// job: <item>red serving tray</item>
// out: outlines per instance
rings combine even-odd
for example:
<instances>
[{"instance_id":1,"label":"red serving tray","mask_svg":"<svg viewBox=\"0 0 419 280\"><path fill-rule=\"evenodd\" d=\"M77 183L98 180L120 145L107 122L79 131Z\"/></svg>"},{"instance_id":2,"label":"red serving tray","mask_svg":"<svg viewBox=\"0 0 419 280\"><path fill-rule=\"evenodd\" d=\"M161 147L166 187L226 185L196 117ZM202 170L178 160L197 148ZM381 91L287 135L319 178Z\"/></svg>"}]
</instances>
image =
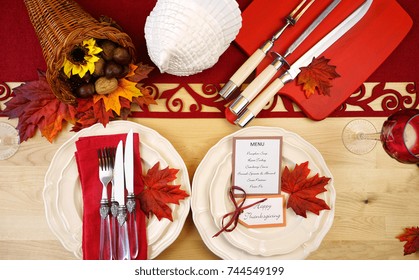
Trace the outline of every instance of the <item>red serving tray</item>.
<instances>
[{"instance_id":1,"label":"red serving tray","mask_svg":"<svg viewBox=\"0 0 419 280\"><path fill-rule=\"evenodd\" d=\"M308 117L314 120L321 120L327 117L343 103L379 66L391 53L408 33L413 23L411 18L395 0L374 0L366 15L351 29L328 49L322 55L329 59L331 65L337 66L336 70L341 77L333 80L330 96L316 94L307 99L301 87L294 80L281 89L279 93L292 99ZM275 33L284 23L284 19L298 4L301 0L286 1L254 0L242 14L243 25L235 41L249 56ZM286 59L291 64L362 4L364 0L343 0L302 44ZM274 46L273 51L283 54L288 47L303 31L332 1L315 1L294 27L289 27L277 41ZM258 74L273 60L268 55L257 69Z\"/></svg>"}]
</instances>

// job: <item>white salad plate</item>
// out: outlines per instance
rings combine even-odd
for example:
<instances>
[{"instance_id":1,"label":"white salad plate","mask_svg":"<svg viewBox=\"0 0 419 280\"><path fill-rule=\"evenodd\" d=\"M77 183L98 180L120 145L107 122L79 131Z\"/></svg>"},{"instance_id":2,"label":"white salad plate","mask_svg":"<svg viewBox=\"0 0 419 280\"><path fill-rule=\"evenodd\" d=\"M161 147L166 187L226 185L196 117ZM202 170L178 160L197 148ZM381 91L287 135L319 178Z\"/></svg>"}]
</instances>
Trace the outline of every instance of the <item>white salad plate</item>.
<instances>
[{"instance_id":1,"label":"white salad plate","mask_svg":"<svg viewBox=\"0 0 419 280\"><path fill-rule=\"evenodd\" d=\"M100 123L82 130L77 133L67 141L58 149L53 158L46 174L43 195L47 221L50 228L66 249L74 253L77 258L82 258L82 216L83 208L81 187L74 154L76 150L75 143L80 137L126 133L131 129L140 134L140 153L144 172L153 166L156 162L160 162L161 169L167 166L178 169L177 178L172 184L178 184L189 194L191 193L188 172L183 160L170 142L154 130L133 122L125 121L112 121L104 128ZM157 256L176 240L182 229L190 209L190 197L180 201L179 205L171 204L173 223L167 219L158 220L154 215L147 220L148 259L153 259Z\"/></svg>"},{"instance_id":2,"label":"white salad plate","mask_svg":"<svg viewBox=\"0 0 419 280\"><path fill-rule=\"evenodd\" d=\"M208 248L222 259L303 259L318 248L333 223L336 196L333 184L333 178L323 158L317 149L298 135L280 128L270 127L256 127L242 129L223 138L209 150L195 172L192 184L193 193L191 203L194 222L201 236ZM227 194L231 184L232 164L231 166L233 138L246 136L283 136L283 155L282 170L286 165L292 170L295 165L308 161L312 174L317 173L321 176L325 176L331 179L326 187L327 191L316 196L326 201L331 210L322 210L318 216L310 212L307 213L307 219L296 215L291 208L286 210L286 227L262 228L247 228L239 223L233 232L223 232L217 237L212 237L220 230L222 216L232 211L234 208ZM286 193L282 193L287 198Z\"/></svg>"}]
</instances>

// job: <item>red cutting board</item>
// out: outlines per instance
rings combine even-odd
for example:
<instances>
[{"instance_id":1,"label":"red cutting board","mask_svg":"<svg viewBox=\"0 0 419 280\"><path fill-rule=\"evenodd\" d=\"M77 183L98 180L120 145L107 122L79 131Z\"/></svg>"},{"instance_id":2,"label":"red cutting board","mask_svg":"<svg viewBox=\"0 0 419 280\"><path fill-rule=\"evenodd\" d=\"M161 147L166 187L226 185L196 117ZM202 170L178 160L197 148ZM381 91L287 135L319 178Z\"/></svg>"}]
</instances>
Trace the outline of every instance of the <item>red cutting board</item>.
<instances>
[{"instance_id":1,"label":"red cutting board","mask_svg":"<svg viewBox=\"0 0 419 280\"><path fill-rule=\"evenodd\" d=\"M410 17L395 0L374 0L366 15L351 29L320 56L324 56L330 60L329 64L337 66L336 70L341 77L333 80L330 96L316 94L307 99L301 88L294 80L281 89L279 93L288 97L294 101L308 117L314 120L321 120L325 118L341 105L379 66L391 53L408 33L413 23ZM275 33L284 23L284 19L298 4L300 0L279 1L265 0L254 0L242 14L243 25L235 41L249 56ZM364 0L342 0L338 6L333 10L315 30L286 60L291 64L362 4ZM316 1L299 20L296 25L288 28L276 42L273 51L283 54L288 47L332 1ZM258 68L256 73L260 73L273 59L268 55Z\"/></svg>"}]
</instances>

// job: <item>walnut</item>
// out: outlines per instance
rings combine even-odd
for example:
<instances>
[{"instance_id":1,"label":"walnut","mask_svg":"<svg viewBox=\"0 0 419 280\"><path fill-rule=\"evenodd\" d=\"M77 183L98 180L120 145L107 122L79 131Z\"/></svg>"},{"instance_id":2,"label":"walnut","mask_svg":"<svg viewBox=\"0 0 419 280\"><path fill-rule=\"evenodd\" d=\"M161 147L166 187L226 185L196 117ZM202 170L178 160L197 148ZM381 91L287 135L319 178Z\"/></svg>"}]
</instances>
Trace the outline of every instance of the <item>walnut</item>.
<instances>
[{"instance_id":1,"label":"walnut","mask_svg":"<svg viewBox=\"0 0 419 280\"><path fill-rule=\"evenodd\" d=\"M96 93L101 94L107 94L111 93L118 88L118 80L115 78L107 79L109 78L104 77L100 77L95 83L95 87Z\"/></svg>"}]
</instances>

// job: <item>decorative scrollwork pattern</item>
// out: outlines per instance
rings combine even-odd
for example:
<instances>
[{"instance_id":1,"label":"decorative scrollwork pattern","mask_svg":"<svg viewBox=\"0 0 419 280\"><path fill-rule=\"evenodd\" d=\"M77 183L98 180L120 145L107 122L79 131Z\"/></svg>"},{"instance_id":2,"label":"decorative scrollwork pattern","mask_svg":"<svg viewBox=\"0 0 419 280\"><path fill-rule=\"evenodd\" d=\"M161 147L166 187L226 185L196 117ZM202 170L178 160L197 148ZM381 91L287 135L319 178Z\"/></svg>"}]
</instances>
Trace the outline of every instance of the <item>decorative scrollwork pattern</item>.
<instances>
[{"instance_id":1,"label":"decorative scrollwork pattern","mask_svg":"<svg viewBox=\"0 0 419 280\"><path fill-rule=\"evenodd\" d=\"M224 112L227 105L230 101L226 101L218 95L221 85L208 83L204 84L156 84L152 83L142 85L150 90L151 94L157 102L157 105L151 105L144 110L137 108L133 109L132 117L142 118L143 117L182 118L224 118ZM370 82L366 82L355 92L338 108L329 117L373 117L388 116L393 112L405 108L417 108L419 104L419 98L418 83L414 82L399 82L395 83L383 82L374 83ZM286 97L277 95L265 108L259 115L260 118L269 117L305 117L304 113L300 110L296 104ZM13 87L4 82L0 84L0 116L1 111L4 107L3 103L13 95Z\"/></svg>"}]
</instances>

